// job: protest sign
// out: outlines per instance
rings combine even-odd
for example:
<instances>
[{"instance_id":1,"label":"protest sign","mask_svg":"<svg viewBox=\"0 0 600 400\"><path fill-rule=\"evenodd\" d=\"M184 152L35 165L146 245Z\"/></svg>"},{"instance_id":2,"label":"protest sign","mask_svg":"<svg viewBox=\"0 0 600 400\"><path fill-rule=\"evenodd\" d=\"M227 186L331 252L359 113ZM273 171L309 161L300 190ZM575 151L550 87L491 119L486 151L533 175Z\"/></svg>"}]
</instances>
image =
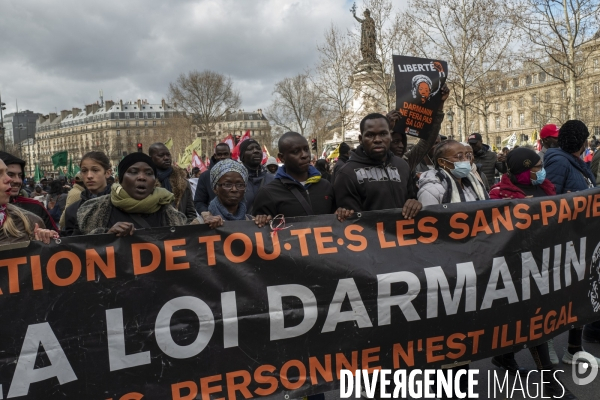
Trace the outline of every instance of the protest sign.
<instances>
[{"instance_id":1,"label":"protest sign","mask_svg":"<svg viewBox=\"0 0 600 400\"><path fill-rule=\"evenodd\" d=\"M0 251L0 399L185 399L282 397L286 393L292 398L335 389L341 369L433 368L469 360L475 360L538 344L574 326L599 319L600 227L600 189L545 198L448 204L421 211L414 220L405 220L399 210L360 213L342 224L333 215L291 219L276 234L251 222L227 223L216 231L200 225L141 231L121 239L108 235L73 237L48 245L37 242L25 247Z\"/></svg>"},{"instance_id":2,"label":"protest sign","mask_svg":"<svg viewBox=\"0 0 600 400\"><path fill-rule=\"evenodd\" d=\"M434 113L438 110L441 100L441 90L446 80L448 72L448 67L445 61L436 60L405 56L394 55L393 59L396 90L396 108L403 118L394 126L394 132L400 132L424 139L428 138L431 131Z\"/></svg>"}]
</instances>

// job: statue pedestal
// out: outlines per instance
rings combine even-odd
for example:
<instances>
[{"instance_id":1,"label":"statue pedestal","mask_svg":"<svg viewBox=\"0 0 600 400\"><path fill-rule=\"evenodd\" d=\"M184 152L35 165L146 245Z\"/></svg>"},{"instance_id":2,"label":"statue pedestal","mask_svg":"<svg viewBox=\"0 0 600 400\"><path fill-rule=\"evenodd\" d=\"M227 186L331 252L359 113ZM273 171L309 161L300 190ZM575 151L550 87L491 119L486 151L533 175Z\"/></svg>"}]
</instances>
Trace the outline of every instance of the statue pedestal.
<instances>
[{"instance_id":1,"label":"statue pedestal","mask_svg":"<svg viewBox=\"0 0 600 400\"><path fill-rule=\"evenodd\" d=\"M382 90L391 90L388 88L384 88L387 77L383 71L381 64L378 60L372 61L367 61L363 60L358 63L352 76L352 82L354 93L353 103L352 107L355 115L359 117L355 129L359 129L358 124L363 117L370 113L377 112L385 114L390 110L385 110L387 102L382 101Z\"/></svg>"}]
</instances>

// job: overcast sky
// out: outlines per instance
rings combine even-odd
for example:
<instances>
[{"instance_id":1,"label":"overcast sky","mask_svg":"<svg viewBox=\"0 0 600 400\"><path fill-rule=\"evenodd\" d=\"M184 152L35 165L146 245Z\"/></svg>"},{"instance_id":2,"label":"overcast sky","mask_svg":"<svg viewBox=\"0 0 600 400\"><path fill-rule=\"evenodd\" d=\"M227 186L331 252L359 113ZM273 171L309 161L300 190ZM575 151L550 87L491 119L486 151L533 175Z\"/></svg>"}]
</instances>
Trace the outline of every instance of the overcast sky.
<instances>
[{"instance_id":1,"label":"overcast sky","mask_svg":"<svg viewBox=\"0 0 600 400\"><path fill-rule=\"evenodd\" d=\"M242 97L242 107L247 111L265 107L269 104L274 83L314 65L317 57L316 45L322 40L324 32L331 23L343 29L360 29L349 11L353 0L104 0L95 1L52 0L2 1L0 8L0 24L2 31L0 42L0 92L9 112L14 112L17 98L20 111L26 109L45 114L88 104L98 100L98 90L103 88L105 100L125 100L147 99L151 102L159 102L167 93L168 84L184 71L211 69L231 76ZM358 1L359 12L362 3Z\"/></svg>"}]
</instances>

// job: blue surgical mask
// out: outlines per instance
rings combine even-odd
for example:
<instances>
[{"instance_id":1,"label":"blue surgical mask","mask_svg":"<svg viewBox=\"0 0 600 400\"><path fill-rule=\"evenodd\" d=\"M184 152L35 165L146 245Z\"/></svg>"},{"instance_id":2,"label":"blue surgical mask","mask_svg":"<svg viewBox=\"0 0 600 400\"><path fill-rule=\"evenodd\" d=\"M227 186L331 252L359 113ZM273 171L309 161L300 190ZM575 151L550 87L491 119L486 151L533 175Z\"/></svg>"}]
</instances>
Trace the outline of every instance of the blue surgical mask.
<instances>
[{"instance_id":1,"label":"blue surgical mask","mask_svg":"<svg viewBox=\"0 0 600 400\"><path fill-rule=\"evenodd\" d=\"M457 178L466 178L471 172L471 165L470 161L461 161L459 162L455 162L453 163L455 168L452 170L450 170L451 174L455 176ZM451 162L452 161L446 160L447 161Z\"/></svg>"},{"instance_id":2,"label":"blue surgical mask","mask_svg":"<svg viewBox=\"0 0 600 400\"><path fill-rule=\"evenodd\" d=\"M545 181L546 177L546 172L544 168L540 169L542 170L536 172L536 179L531 179L532 186L533 185L539 185L543 183Z\"/></svg>"}]
</instances>

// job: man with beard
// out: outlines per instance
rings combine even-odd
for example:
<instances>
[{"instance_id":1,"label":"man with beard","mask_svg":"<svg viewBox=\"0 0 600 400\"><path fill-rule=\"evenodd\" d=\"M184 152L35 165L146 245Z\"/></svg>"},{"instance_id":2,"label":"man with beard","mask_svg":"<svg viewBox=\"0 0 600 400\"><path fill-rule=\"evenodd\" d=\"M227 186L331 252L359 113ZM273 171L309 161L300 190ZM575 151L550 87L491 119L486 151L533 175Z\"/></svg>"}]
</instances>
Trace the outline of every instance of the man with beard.
<instances>
[{"instance_id":1,"label":"man with beard","mask_svg":"<svg viewBox=\"0 0 600 400\"><path fill-rule=\"evenodd\" d=\"M214 154L211 157L209 168L208 170L202 173L198 179L196 190L194 197L194 205L197 212L199 215L203 212L207 212L209 204L216 196L216 195L211 184L210 175L211 169L220 161L231 158L231 150L228 144L224 143L220 143L216 145Z\"/></svg>"},{"instance_id":2,"label":"man with beard","mask_svg":"<svg viewBox=\"0 0 600 400\"><path fill-rule=\"evenodd\" d=\"M245 202L248 214L255 215L253 208L254 200L260 188L274 180L275 176L271 174L261 165L263 157L262 147L255 139L247 139L240 144L240 160L249 172L248 181L245 196Z\"/></svg>"},{"instance_id":3,"label":"man with beard","mask_svg":"<svg viewBox=\"0 0 600 400\"><path fill-rule=\"evenodd\" d=\"M335 200L332 186L310 162L310 152L308 141L300 134L296 132L287 132L279 140L278 145L279 151L278 158L283 161L284 165L278 169L274 180L260 189L255 197L253 215L269 215L274 217L280 214L289 217L329 214L335 213L341 222L354 212L340 208L336 210Z\"/></svg>"},{"instance_id":4,"label":"man with beard","mask_svg":"<svg viewBox=\"0 0 600 400\"><path fill-rule=\"evenodd\" d=\"M59 232L59 228L58 228L46 209L43 204L36 200L20 196L20 192L23 184L23 170L24 172L26 162L6 152L0 152L0 159L7 165L7 175L12 179L10 193L10 203L34 214L38 216L43 220L45 227L39 227L55 230L53 231Z\"/></svg>"},{"instance_id":5,"label":"man with beard","mask_svg":"<svg viewBox=\"0 0 600 400\"><path fill-rule=\"evenodd\" d=\"M197 217L193 202L193 196L187 180L187 172L177 166L173 167L172 162L171 154L167 147L162 143L153 143L149 149L149 154L157 168L157 179L162 187L173 193L174 197L172 204L175 208L186 216L188 223L192 221Z\"/></svg>"}]
</instances>

